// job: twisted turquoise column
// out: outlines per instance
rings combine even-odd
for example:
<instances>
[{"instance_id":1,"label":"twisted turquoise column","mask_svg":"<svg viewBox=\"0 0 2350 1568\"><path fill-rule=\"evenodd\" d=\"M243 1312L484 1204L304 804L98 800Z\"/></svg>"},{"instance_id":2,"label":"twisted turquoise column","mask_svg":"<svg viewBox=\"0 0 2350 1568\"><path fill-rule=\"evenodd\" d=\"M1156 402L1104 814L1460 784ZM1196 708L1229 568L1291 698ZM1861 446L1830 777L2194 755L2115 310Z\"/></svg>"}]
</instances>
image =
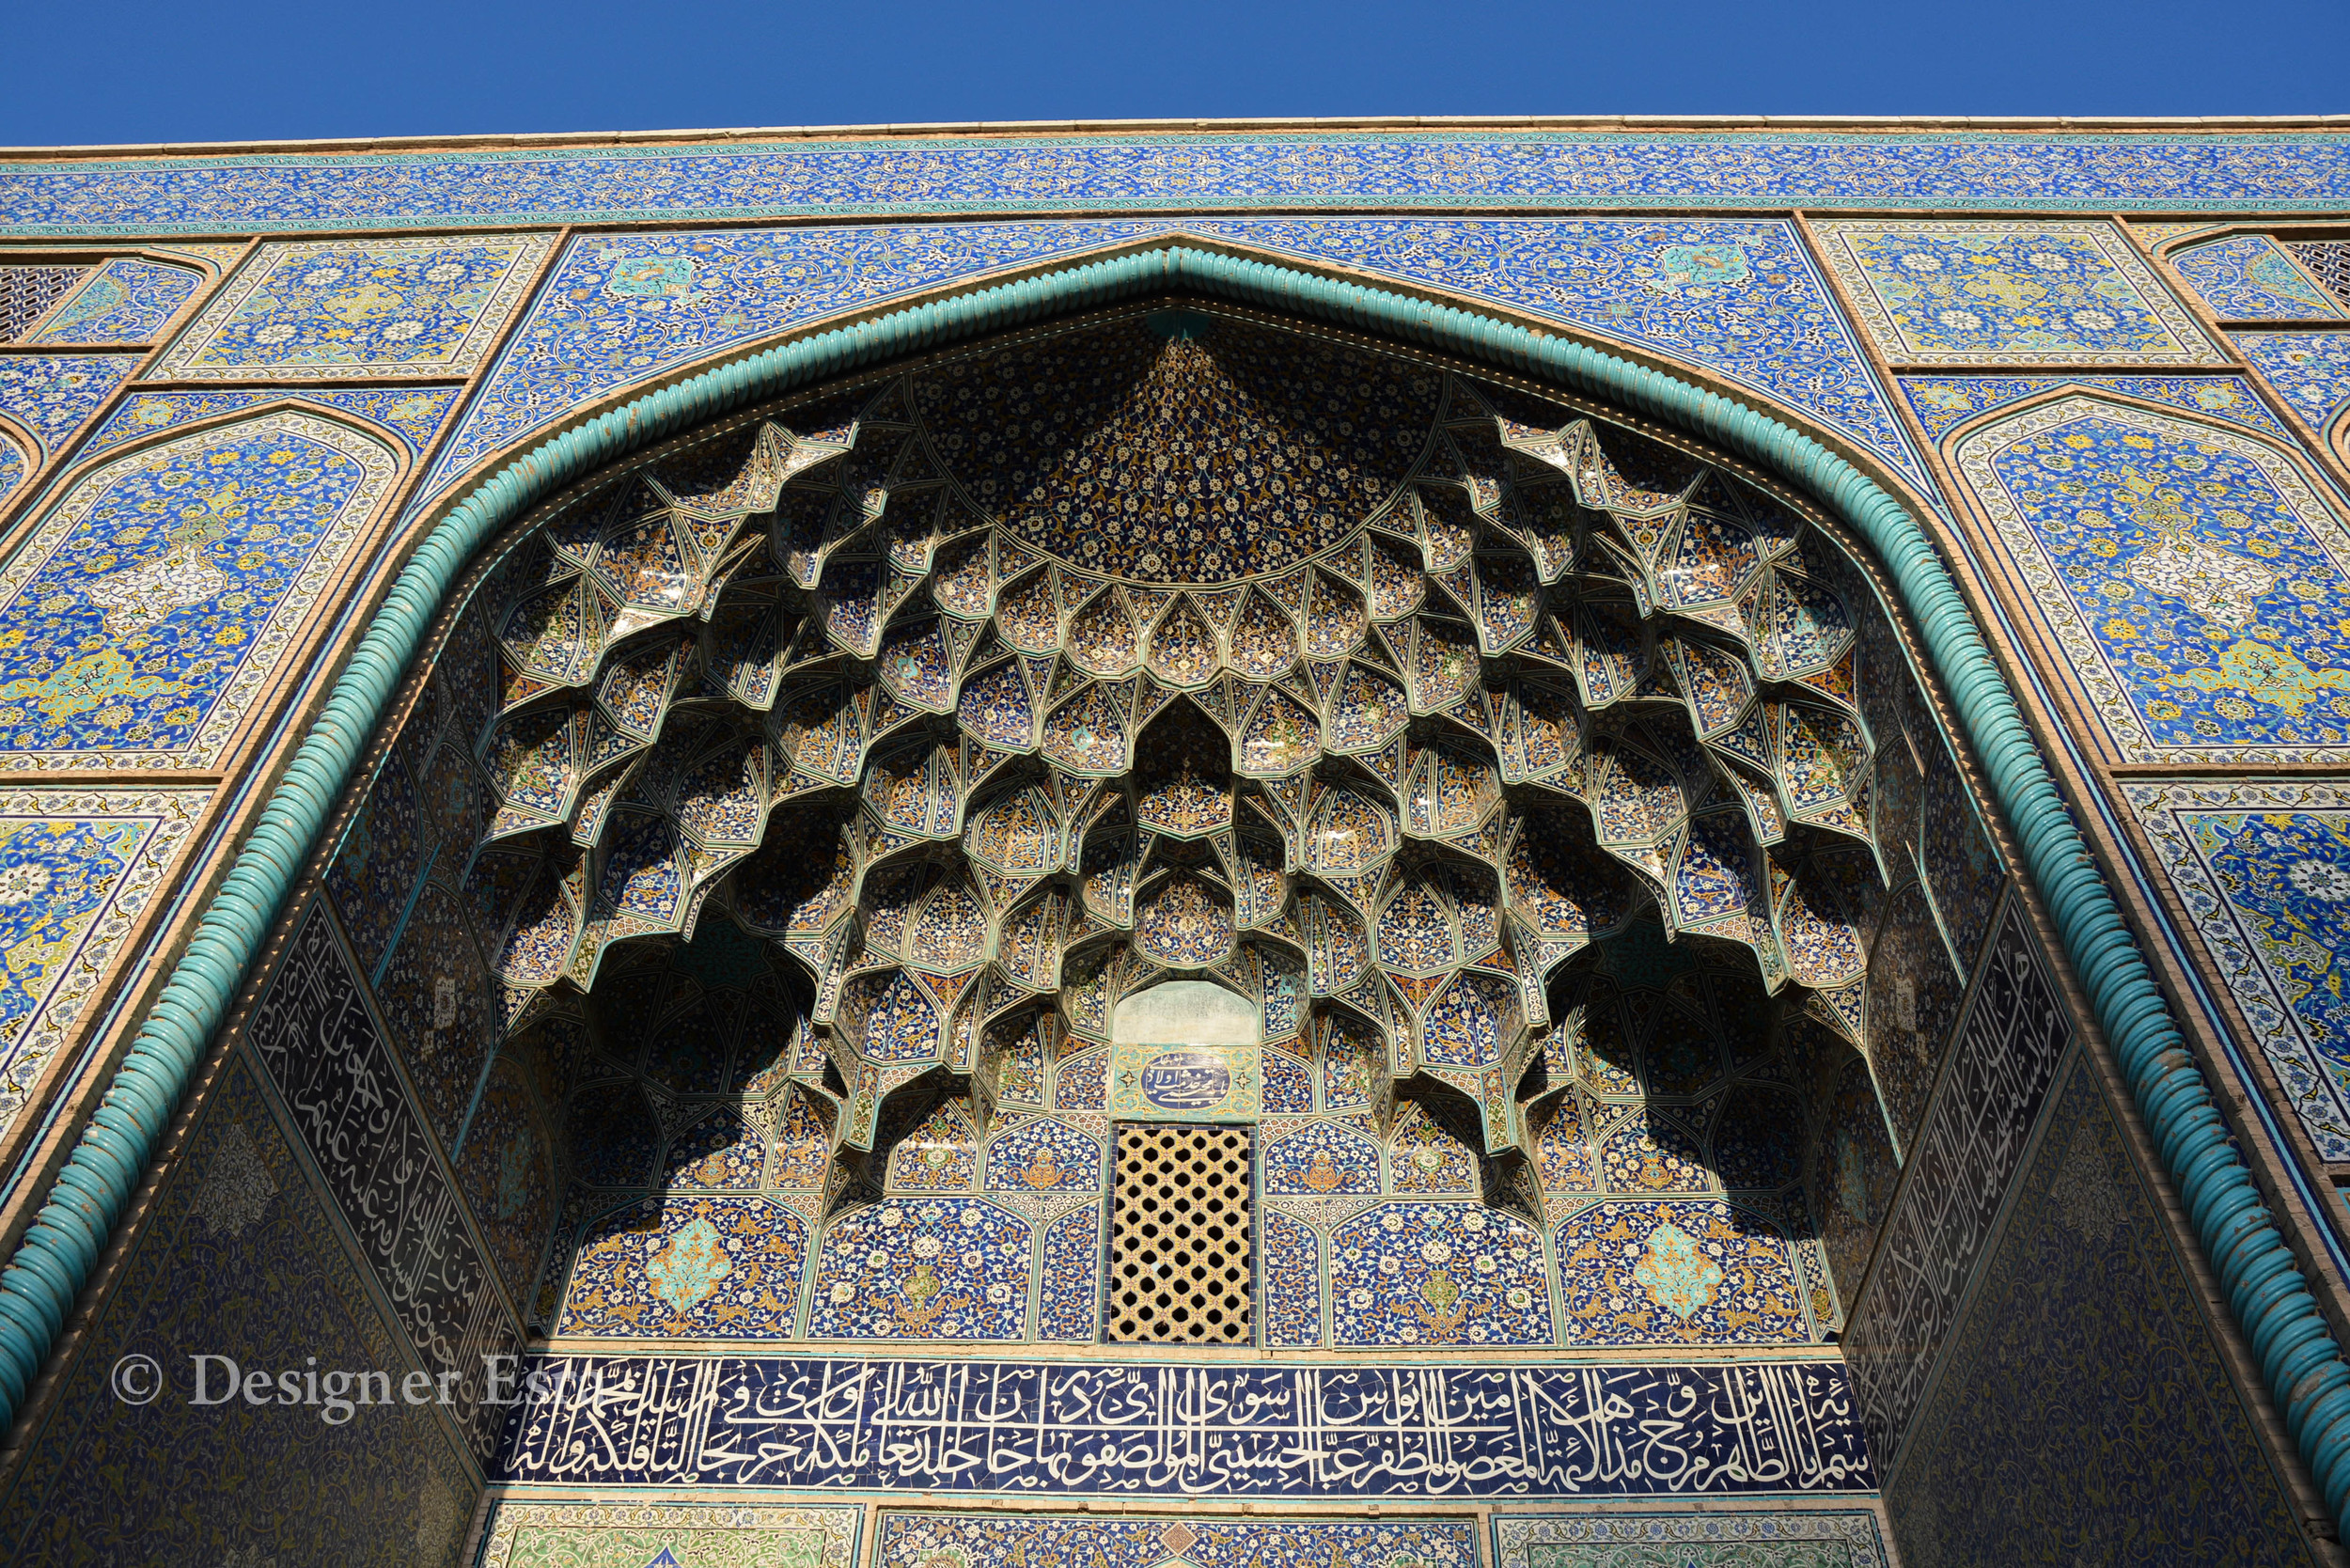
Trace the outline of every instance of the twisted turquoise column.
<instances>
[{"instance_id":1,"label":"twisted turquoise column","mask_svg":"<svg viewBox=\"0 0 2350 1568\"><path fill-rule=\"evenodd\" d=\"M1875 549L1923 638L2162 1159L2289 1429L2340 1527L2350 1524L2350 1376L2285 1244L2232 1147L2202 1079L1954 583L1919 525L1896 499L1827 448L1761 411L1583 344L1398 293L1179 243L1068 267L791 341L650 394L539 446L476 488L434 528L399 576L261 815L16 1256L0 1276L0 1419L12 1418L107 1242L196 1065L459 572L477 548L541 496L624 454L744 403L893 357L1123 298L1172 290L1201 292L1411 341L1579 389L1681 427L1798 482L1831 505Z\"/></svg>"}]
</instances>

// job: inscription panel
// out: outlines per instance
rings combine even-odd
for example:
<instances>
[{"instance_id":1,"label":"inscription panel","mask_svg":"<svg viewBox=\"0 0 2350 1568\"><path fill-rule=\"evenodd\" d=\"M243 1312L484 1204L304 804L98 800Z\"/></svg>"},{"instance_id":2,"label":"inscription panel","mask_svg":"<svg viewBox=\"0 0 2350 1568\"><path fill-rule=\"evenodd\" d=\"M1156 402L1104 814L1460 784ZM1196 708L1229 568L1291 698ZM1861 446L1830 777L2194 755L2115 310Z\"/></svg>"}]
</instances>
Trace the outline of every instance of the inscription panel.
<instances>
[{"instance_id":1,"label":"inscription panel","mask_svg":"<svg viewBox=\"0 0 2350 1568\"><path fill-rule=\"evenodd\" d=\"M749 1485L832 1490L904 1490L1291 1498L1669 1496L1869 1491L1875 1482L1842 1367L1833 1364L1332 1368L878 1361L805 1357L549 1356L527 1368L504 1449L509 1482L614 1485Z\"/></svg>"}]
</instances>

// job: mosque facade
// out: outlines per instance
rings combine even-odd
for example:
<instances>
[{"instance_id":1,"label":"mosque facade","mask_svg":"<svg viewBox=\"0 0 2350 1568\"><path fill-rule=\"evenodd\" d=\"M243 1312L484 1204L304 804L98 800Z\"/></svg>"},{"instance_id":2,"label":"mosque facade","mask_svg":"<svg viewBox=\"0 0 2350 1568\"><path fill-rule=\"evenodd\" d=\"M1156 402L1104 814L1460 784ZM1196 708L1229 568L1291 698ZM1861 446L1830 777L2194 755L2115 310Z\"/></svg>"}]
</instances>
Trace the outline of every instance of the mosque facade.
<instances>
[{"instance_id":1,"label":"mosque facade","mask_svg":"<svg viewBox=\"0 0 2350 1568\"><path fill-rule=\"evenodd\" d=\"M2350 125L1556 121L935 128L0 153L0 1548L10 1562L625 1568L1821 1568L2342 1563L2350 1460Z\"/></svg>"}]
</instances>

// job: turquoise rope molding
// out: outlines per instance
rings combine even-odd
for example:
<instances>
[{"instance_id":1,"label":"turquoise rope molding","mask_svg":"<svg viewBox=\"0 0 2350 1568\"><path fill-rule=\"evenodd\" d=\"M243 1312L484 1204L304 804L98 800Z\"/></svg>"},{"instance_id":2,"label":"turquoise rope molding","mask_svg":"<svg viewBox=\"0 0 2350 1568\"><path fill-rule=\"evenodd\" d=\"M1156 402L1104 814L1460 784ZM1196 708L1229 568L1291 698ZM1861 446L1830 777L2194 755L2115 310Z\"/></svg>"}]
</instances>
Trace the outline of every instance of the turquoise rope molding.
<instances>
[{"instance_id":1,"label":"turquoise rope molding","mask_svg":"<svg viewBox=\"0 0 2350 1568\"><path fill-rule=\"evenodd\" d=\"M12 1419L137 1185L195 1069L448 591L475 550L538 499L616 458L743 404L912 352L1136 295L1188 289L1419 343L1585 390L1702 435L1810 488L1866 538L1894 579L2013 830L2026 862L2225 1295L2339 1528L2350 1525L2350 1374L2224 1126L2189 1053L1957 588L1919 525L1896 499L1833 452L1766 414L1599 350L1483 316L1280 265L1172 244L1072 266L784 343L643 397L540 445L475 488L431 533L393 586L261 815L0 1284L0 1420Z\"/></svg>"}]
</instances>

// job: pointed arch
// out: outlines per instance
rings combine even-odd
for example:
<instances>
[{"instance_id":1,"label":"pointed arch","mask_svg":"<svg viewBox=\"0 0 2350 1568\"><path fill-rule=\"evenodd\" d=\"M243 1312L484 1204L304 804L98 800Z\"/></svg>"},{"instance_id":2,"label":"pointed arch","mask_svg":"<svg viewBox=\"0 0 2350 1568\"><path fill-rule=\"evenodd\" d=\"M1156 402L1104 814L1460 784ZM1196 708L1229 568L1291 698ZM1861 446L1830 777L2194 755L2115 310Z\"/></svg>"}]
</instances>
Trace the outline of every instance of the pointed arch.
<instances>
[{"instance_id":1,"label":"pointed arch","mask_svg":"<svg viewBox=\"0 0 2350 1568\"><path fill-rule=\"evenodd\" d=\"M1871 544L1918 628L2020 843L2026 864L2285 1419L2336 1514L2350 1505L2350 1376L2220 1121L2199 1074L1990 653L1923 528L1891 494L1822 442L1751 407L1625 358L1480 314L1278 265L1174 244L1149 254L1076 266L946 301L907 306L865 324L815 334L648 396L525 453L457 503L423 541L372 622L197 929L163 998L135 1037L104 1102L0 1282L0 1401L13 1413L116 1225L205 1048L460 572L478 546L564 483L645 444L750 400L920 349L1137 292L1201 291L1422 343L1601 398L1702 436L1819 496Z\"/></svg>"}]
</instances>

